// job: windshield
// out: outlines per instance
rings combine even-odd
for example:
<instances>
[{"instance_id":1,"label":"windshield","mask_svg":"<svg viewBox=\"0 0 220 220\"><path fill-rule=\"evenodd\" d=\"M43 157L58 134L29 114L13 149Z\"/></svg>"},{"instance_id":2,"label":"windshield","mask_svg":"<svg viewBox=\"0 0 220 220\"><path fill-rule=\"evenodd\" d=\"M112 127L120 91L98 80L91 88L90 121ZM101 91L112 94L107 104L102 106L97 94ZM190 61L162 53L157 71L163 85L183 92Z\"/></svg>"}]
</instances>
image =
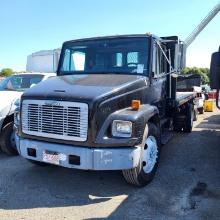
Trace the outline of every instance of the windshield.
<instances>
[{"instance_id":1,"label":"windshield","mask_svg":"<svg viewBox=\"0 0 220 220\"><path fill-rule=\"evenodd\" d=\"M64 47L62 52L63 54L59 72L60 75L71 74L78 74L101 73L122 73L131 74L148 75L149 69L149 39L145 37L133 37L129 38L107 39L82 41L78 42L73 42L67 43Z\"/></svg>"},{"instance_id":2,"label":"windshield","mask_svg":"<svg viewBox=\"0 0 220 220\"><path fill-rule=\"evenodd\" d=\"M43 79L43 75L31 75L25 74L23 75L14 75L7 78L0 82L0 91L8 90L9 91L23 91L33 86L38 83Z\"/></svg>"}]
</instances>

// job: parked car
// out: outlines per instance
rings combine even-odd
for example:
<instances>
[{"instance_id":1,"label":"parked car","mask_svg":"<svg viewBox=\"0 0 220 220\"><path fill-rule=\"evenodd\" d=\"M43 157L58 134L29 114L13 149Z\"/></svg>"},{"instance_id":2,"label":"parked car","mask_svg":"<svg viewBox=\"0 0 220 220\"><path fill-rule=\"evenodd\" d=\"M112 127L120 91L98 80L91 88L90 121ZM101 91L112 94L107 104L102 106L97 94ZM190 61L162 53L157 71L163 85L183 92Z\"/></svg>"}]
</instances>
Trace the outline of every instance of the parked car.
<instances>
[{"instance_id":1,"label":"parked car","mask_svg":"<svg viewBox=\"0 0 220 220\"><path fill-rule=\"evenodd\" d=\"M48 79L48 78L57 75L54 73L21 73L23 74L18 74L8 77L1 81L0 82L0 144L2 151L9 155L16 155L17 153L16 147L15 145L13 127L14 115L14 111L16 107L16 102L19 102L20 98L24 91L44 80Z\"/></svg>"}]
</instances>

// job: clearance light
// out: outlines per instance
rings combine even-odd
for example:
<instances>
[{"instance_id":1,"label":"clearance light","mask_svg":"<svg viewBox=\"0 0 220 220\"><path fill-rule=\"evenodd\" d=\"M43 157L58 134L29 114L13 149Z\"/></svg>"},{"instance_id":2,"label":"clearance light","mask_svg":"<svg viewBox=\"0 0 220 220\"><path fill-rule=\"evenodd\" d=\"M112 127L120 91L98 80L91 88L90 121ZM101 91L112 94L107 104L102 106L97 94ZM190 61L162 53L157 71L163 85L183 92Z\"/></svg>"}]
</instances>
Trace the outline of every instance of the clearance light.
<instances>
[{"instance_id":1,"label":"clearance light","mask_svg":"<svg viewBox=\"0 0 220 220\"><path fill-rule=\"evenodd\" d=\"M132 100L131 107L133 110L138 110L139 109L141 104L140 100Z\"/></svg>"}]
</instances>

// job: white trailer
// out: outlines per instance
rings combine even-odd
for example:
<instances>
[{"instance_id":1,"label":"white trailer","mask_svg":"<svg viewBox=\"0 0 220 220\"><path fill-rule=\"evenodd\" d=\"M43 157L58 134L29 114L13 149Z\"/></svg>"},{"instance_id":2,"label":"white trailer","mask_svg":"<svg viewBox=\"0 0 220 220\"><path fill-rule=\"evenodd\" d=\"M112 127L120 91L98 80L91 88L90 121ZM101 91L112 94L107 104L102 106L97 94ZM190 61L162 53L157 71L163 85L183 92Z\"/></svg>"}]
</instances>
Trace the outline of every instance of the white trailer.
<instances>
[{"instance_id":1,"label":"white trailer","mask_svg":"<svg viewBox=\"0 0 220 220\"><path fill-rule=\"evenodd\" d=\"M55 49L53 50L44 50L33 53L27 57L26 71L29 72L42 72L47 73L56 72L58 65L61 49Z\"/></svg>"}]
</instances>

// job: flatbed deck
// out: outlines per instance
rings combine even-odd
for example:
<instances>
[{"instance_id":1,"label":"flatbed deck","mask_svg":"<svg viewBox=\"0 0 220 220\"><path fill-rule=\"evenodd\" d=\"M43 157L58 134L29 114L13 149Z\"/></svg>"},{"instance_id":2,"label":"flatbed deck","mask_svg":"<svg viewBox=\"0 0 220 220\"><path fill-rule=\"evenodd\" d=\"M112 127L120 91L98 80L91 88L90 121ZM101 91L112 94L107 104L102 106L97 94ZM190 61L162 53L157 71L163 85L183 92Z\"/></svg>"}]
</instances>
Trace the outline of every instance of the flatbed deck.
<instances>
[{"instance_id":1,"label":"flatbed deck","mask_svg":"<svg viewBox=\"0 0 220 220\"><path fill-rule=\"evenodd\" d=\"M179 107L181 105L196 97L196 93L194 92L177 92L176 95L176 102Z\"/></svg>"}]
</instances>

